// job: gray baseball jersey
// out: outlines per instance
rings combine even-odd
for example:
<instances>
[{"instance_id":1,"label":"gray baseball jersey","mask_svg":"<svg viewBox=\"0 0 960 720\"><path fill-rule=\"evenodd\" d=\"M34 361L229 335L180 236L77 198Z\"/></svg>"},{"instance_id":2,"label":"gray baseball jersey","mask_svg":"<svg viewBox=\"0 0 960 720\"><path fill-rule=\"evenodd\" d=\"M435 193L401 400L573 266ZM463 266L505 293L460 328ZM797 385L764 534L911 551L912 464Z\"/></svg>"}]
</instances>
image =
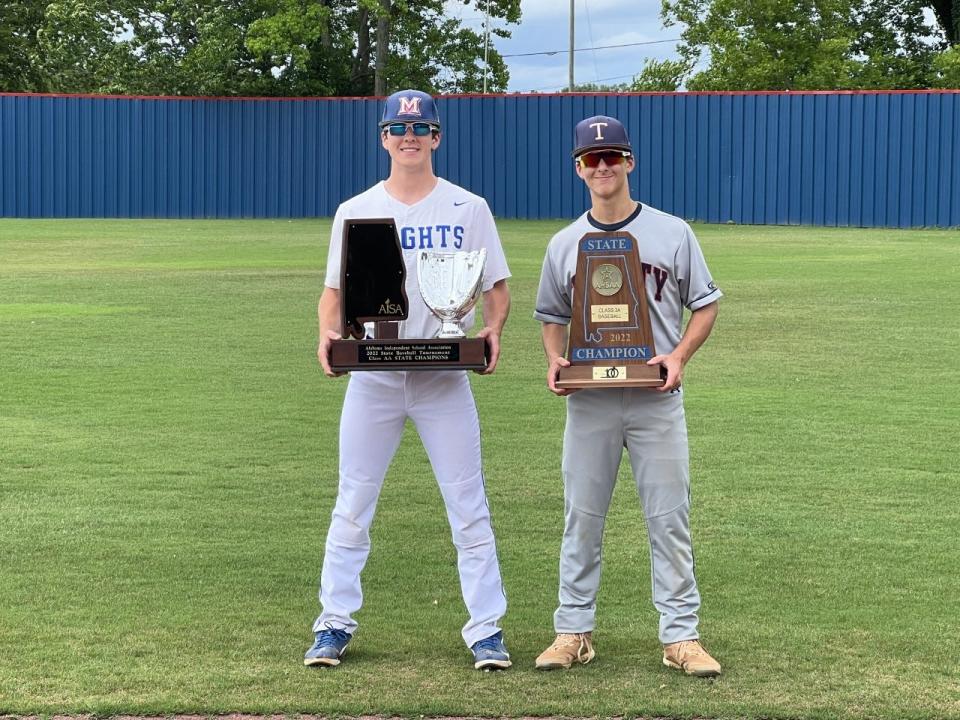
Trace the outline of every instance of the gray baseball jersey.
<instances>
[{"instance_id":1,"label":"gray baseball jersey","mask_svg":"<svg viewBox=\"0 0 960 720\"><path fill-rule=\"evenodd\" d=\"M559 605L553 617L556 633L588 632L594 630L604 525L625 446L628 450L636 486L644 511L650 544L652 600L660 615L659 638L665 644L697 638L700 597L695 577L689 521L689 468L686 424L681 391L663 394L644 388L614 388L584 389L567 397L567 415L562 466L565 500L565 528L561 544ZM683 220L639 203L633 215L613 227L598 223L587 213L552 237L544 260L534 317L545 323L569 324L573 283L576 270L578 242L585 233L601 231L628 231L638 243L657 354L670 354L681 340L683 307L694 311L718 300L722 294L713 281L692 230Z\"/></svg>"},{"instance_id":2,"label":"gray baseball jersey","mask_svg":"<svg viewBox=\"0 0 960 720\"><path fill-rule=\"evenodd\" d=\"M668 354L676 347L682 337L682 316L684 307L695 310L717 301L723 294L713 281L694 233L686 221L639 202L636 210L626 222L611 226L600 224L587 213L554 235L548 246L542 270L534 315L541 322L566 324L570 322L573 281L576 270L578 241L585 233L603 231L627 231L638 241L656 350L658 354Z\"/></svg>"}]
</instances>

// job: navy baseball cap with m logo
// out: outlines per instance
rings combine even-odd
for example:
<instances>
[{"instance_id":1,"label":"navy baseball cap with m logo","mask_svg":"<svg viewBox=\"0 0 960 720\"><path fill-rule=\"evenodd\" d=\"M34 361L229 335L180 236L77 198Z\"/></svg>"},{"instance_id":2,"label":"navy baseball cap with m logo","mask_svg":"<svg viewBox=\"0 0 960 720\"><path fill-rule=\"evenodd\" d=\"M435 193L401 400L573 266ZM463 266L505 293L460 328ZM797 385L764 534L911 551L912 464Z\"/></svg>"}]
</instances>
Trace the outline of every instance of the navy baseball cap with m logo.
<instances>
[{"instance_id":1,"label":"navy baseball cap with m logo","mask_svg":"<svg viewBox=\"0 0 960 720\"><path fill-rule=\"evenodd\" d=\"M618 149L632 153L632 148L625 128L618 120L612 117L600 115L588 118L581 121L575 126L573 158L588 152L605 149Z\"/></svg>"},{"instance_id":2,"label":"navy baseball cap with m logo","mask_svg":"<svg viewBox=\"0 0 960 720\"><path fill-rule=\"evenodd\" d=\"M424 122L440 128L439 116L434 99L428 94L421 91L409 89L396 92L389 96L386 101L380 127L397 122Z\"/></svg>"}]
</instances>

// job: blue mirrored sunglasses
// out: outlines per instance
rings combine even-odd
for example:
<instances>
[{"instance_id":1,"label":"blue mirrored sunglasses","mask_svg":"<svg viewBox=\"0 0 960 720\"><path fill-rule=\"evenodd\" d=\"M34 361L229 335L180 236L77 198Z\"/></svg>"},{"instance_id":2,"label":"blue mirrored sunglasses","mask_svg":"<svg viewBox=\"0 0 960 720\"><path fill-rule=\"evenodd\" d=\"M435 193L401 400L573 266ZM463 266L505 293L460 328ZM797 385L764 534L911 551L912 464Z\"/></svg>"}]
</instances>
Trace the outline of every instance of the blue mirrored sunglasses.
<instances>
[{"instance_id":1,"label":"blue mirrored sunglasses","mask_svg":"<svg viewBox=\"0 0 960 720\"><path fill-rule=\"evenodd\" d=\"M404 136L410 127L414 135L420 137L427 136L433 131L439 130L434 126L424 122L415 122L411 123L391 123L385 127L391 136Z\"/></svg>"}]
</instances>

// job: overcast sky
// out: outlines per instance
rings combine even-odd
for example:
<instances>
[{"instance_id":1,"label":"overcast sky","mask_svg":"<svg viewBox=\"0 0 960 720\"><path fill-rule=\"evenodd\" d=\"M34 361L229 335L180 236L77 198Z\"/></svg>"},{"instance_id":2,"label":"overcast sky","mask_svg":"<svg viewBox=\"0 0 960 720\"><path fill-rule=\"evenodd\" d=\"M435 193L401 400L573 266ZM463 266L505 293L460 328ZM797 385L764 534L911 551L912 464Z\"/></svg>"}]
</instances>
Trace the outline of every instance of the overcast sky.
<instances>
[{"instance_id":1,"label":"overcast sky","mask_svg":"<svg viewBox=\"0 0 960 720\"><path fill-rule=\"evenodd\" d=\"M575 51L575 82L612 84L627 82L642 68L644 59L648 57L660 59L677 57L675 46L680 30L676 27L664 28L659 13L661 0L574 0L575 47L579 49L638 43L654 43L621 48ZM507 40L491 36L492 45L505 57L510 72L509 92L550 92L564 89L568 82L569 14L570 0L521 0L522 18L519 26L510 26L513 37ZM483 15L474 8L459 8L451 1L453 13L460 16L472 28L483 31ZM538 53L559 50L555 55L515 56L525 53ZM497 26L506 27L502 20Z\"/></svg>"}]
</instances>

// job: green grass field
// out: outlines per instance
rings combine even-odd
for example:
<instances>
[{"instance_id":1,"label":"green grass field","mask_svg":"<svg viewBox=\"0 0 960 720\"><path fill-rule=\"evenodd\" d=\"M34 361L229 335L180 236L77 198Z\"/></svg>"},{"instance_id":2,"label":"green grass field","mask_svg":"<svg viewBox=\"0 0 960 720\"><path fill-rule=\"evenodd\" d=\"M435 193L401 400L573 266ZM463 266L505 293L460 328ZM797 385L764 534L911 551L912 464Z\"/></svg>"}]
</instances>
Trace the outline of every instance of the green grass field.
<instances>
[{"instance_id":1,"label":"green grass field","mask_svg":"<svg viewBox=\"0 0 960 720\"><path fill-rule=\"evenodd\" d=\"M956 468L960 419L960 232L713 226L695 228L725 297L714 334L688 368L685 384L693 480L693 528L703 603L701 631L725 669L717 681L698 681L661 667L649 586L648 550L641 514L625 467L608 522L595 663L564 673L536 673L532 661L551 639L563 505L559 470L564 405L545 390L538 324L530 316L545 243L562 222L501 222L515 302L497 374L473 380L483 423L485 471L510 607L504 626L516 667L506 673L475 673L458 632L465 618L442 504L419 439L409 431L388 475L374 528L359 630L343 667L329 671L304 670L325 533L336 489L337 422L346 380L324 379L315 360L315 306L321 285L329 221L0 221L0 714L280 713L507 716L527 715L788 718L960 718L960 474Z\"/></svg>"}]
</instances>

